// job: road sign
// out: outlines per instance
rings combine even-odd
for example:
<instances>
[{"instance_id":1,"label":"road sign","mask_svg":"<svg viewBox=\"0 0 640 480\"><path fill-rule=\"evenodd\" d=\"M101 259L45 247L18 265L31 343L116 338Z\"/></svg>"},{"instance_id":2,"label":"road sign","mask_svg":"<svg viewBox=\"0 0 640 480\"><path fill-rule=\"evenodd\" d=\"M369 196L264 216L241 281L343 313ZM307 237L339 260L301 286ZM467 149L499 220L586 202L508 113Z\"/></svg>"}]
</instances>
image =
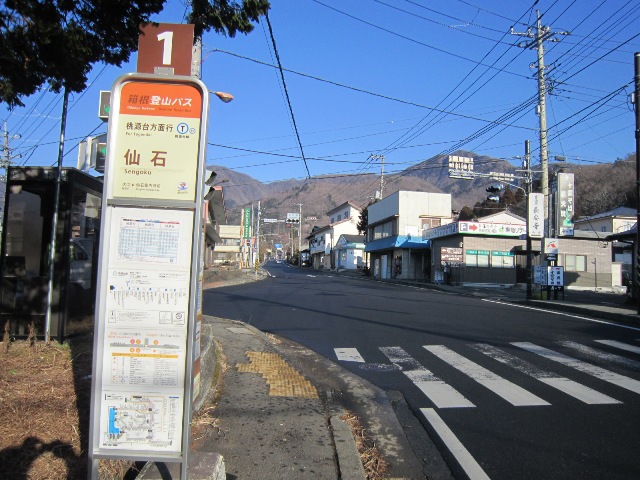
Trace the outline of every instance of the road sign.
<instances>
[{"instance_id":1,"label":"road sign","mask_svg":"<svg viewBox=\"0 0 640 480\"><path fill-rule=\"evenodd\" d=\"M142 33L139 37L137 71L141 73L153 73L169 75L179 75L190 76L191 72L194 36L194 24L171 24L163 23L157 24L149 23L141 26Z\"/></svg>"},{"instance_id":2,"label":"road sign","mask_svg":"<svg viewBox=\"0 0 640 480\"><path fill-rule=\"evenodd\" d=\"M558 239L556 238L545 238L544 241L544 253L548 255L557 255L559 252L559 248Z\"/></svg>"}]
</instances>

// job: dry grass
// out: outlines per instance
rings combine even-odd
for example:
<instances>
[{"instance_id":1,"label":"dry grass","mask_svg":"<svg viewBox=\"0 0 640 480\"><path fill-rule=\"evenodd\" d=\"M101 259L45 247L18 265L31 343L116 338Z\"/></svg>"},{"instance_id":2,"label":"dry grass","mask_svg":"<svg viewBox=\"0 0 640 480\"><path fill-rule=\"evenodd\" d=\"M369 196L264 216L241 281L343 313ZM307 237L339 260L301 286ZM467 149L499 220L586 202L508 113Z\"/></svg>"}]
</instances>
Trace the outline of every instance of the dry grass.
<instances>
[{"instance_id":1,"label":"dry grass","mask_svg":"<svg viewBox=\"0 0 640 480\"><path fill-rule=\"evenodd\" d=\"M352 413L349 412L339 417L339 418L347 423L350 427L356 443L357 448L361 458L367 480L379 480L384 479L388 469L388 463L385 461L372 440L364 428L358 417Z\"/></svg>"},{"instance_id":2,"label":"dry grass","mask_svg":"<svg viewBox=\"0 0 640 480\"><path fill-rule=\"evenodd\" d=\"M0 459L3 479L30 480L87 478L87 454L89 422L92 360L92 340L88 336L62 345L55 343L47 345L32 338L10 342L8 336L4 336L0 355L2 362L0 369ZM100 478L118 480L126 478L131 462L102 461L100 465Z\"/></svg>"}]
</instances>

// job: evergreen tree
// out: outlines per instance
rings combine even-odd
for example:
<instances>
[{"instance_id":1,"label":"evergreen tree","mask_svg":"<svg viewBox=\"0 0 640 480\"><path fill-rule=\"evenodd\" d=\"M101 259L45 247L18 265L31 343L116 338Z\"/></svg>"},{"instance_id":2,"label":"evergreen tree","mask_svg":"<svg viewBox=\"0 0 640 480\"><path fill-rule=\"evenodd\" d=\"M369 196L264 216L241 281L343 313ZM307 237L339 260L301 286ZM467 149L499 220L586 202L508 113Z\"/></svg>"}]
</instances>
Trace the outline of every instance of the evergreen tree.
<instances>
[{"instance_id":1,"label":"evergreen tree","mask_svg":"<svg viewBox=\"0 0 640 480\"><path fill-rule=\"evenodd\" d=\"M56 94L65 86L69 92L79 92L85 89L88 75L94 63L99 62L119 66L126 61L137 48L140 24L148 22L152 15L162 11L166 0L86 0L82 1L66 0L5 0L0 6L0 49L3 53L3 60L0 64L0 101L7 103L10 107L23 105L21 98L36 93L46 82ZM194 24L197 37L210 30L233 37L238 32L249 33L261 15L265 15L269 8L269 0L244 0L240 2L232 0L192 0L188 22Z\"/></svg>"}]
</instances>

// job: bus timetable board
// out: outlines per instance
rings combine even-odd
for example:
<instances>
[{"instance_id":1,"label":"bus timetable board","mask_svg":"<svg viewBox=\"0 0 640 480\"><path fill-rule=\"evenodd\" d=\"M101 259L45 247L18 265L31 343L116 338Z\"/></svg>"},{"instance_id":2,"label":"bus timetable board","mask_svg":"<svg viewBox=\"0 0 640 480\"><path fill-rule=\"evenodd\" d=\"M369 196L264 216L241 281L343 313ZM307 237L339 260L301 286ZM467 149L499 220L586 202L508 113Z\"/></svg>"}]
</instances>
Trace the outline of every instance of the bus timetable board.
<instances>
[{"instance_id":1,"label":"bus timetable board","mask_svg":"<svg viewBox=\"0 0 640 480\"><path fill-rule=\"evenodd\" d=\"M208 99L206 86L195 78L137 74L128 74L117 79L112 88L105 175L105 199L103 203L95 334L89 457L92 478L97 478L97 459L107 458L180 462L184 474L188 453L195 356L200 350L194 343L199 336L196 320L202 232L201 225L205 169Z\"/></svg>"}]
</instances>

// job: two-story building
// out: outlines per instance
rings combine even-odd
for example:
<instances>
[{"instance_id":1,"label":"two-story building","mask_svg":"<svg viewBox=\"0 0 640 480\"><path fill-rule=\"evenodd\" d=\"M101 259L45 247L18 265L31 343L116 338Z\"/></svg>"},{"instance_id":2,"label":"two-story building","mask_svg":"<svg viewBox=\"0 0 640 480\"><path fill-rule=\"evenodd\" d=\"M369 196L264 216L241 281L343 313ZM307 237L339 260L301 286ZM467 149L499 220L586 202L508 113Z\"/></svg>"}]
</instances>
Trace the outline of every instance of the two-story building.
<instances>
[{"instance_id":1,"label":"two-story building","mask_svg":"<svg viewBox=\"0 0 640 480\"><path fill-rule=\"evenodd\" d=\"M593 231L610 234L615 233L621 233L631 229L636 223L636 209L628 207L621 207L594 215L574 220L574 229L579 230Z\"/></svg>"},{"instance_id":2,"label":"two-story building","mask_svg":"<svg viewBox=\"0 0 640 480\"><path fill-rule=\"evenodd\" d=\"M311 267L318 270L325 269L335 269L340 264L341 258L341 253L334 253L334 247L339 238L343 235L358 235L357 223L359 222L360 208L350 202L346 202L327 212L330 222L328 225L321 227L314 227L311 233L307 238L309 242L309 250Z\"/></svg>"},{"instance_id":3,"label":"two-story building","mask_svg":"<svg viewBox=\"0 0 640 480\"><path fill-rule=\"evenodd\" d=\"M451 194L407 191L399 191L368 206L368 220L365 251L370 254L369 261L372 274L377 278L385 279L394 278L412 280L429 280L431 259L430 261L429 240L423 240L422 233L423 229L444 225L452 222Z\"/></svg>"}]
</instances>

